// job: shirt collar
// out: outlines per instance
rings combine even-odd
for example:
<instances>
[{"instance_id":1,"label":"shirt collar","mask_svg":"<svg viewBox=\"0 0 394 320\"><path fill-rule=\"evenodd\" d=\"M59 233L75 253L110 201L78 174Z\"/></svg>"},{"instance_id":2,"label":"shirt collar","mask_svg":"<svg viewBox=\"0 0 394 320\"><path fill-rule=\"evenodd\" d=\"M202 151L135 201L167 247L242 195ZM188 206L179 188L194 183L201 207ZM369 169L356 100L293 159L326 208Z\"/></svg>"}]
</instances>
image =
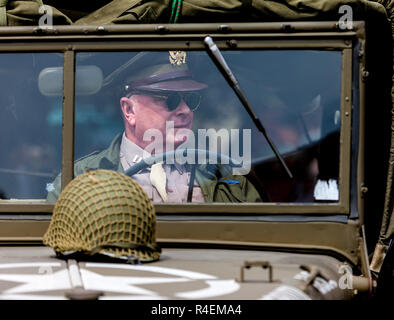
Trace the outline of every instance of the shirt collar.
<instances>
[{"instance_id":1,"label":"shirt collar","mask_svg":"<svg viewBox=\"0 0 394 320\"><path fill-rule=\"evenodd\" d=\"M120 155L124 156L129 166L131 166L139 162L144 158L150 157L150 153L146 151L134 143L126 137L125 132L123 132L122 137L122 139L120 147ZM180 163L175 163L174 166L179 173L182 174L185 170L184 166L179 164Z\"/></svg>"},{"instance_id":2,"label":"shirt collar","mask_svg":"<svg viewBox=\"0 0 394 320\"><path fill-rule=\"evenodd\" d=\"M121 144L120 149L120 154L123 155L130 166L141 161L144 157L148 157L151 155L150 154L137 145L131 141L126 137L125 132L123 132Z\"/></svg>"}]
</instances>

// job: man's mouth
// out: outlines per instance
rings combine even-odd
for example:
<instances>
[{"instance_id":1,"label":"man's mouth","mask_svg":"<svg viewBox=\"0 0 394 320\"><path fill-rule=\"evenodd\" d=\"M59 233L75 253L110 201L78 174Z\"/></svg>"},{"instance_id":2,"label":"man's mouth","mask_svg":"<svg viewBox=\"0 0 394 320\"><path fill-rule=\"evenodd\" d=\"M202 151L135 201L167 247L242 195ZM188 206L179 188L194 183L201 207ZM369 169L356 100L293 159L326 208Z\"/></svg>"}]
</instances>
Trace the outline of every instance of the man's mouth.
<instances>
[{"instance_id":1,"label":"man's mouth","mask_svg":"<svg viewBox=\"0 0 394 320\"><path fill-rule=\"evenodd\" d=\"M191 123L189 122L185 123L179 124L174 124L174 128L176 129L179 128L177 129L182 128L189 128L191 127Z\"/></svg>"}]
</instances>

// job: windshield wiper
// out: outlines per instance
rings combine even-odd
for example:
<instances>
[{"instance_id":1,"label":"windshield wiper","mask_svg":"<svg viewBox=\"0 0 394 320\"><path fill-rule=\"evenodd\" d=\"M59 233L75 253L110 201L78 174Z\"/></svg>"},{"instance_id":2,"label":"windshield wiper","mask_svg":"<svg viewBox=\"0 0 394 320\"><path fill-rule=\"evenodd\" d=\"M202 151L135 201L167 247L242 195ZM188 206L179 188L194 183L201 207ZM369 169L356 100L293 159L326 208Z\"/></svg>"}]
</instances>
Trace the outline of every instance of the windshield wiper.
<instances>
[{"instance_id":1,"label":"windshield wiper","mask_svg":"<svg viewBox=\"0 0 394 320\"><path fill-rule=\"evenodd\" d=\"M274 144L266 132L266 131L260 120L254 112L251 106L234 75L229 67L226 62L219 49L216 45L211 37L207 36L204 40L205 45L207 49L209 55L217 67L231 87L241 102L245 109L260 132L263 134L274 153L286 171L290 178L293 178L293 176L279 152Z\"/></svg>"}]
</instances>

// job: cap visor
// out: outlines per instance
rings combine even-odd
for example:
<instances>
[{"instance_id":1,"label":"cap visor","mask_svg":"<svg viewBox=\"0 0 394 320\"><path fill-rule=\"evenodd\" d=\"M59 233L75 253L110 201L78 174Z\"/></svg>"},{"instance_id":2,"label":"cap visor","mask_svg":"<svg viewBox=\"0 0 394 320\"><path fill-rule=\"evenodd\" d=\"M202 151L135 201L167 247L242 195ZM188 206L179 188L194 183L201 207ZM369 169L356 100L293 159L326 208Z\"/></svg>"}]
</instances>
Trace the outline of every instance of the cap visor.
<instances>
[{"instance_id":1,"label":"cap visor","mask_svg":"<svg viewBox=\"0 0 394 320\"><path fill-rule=\"evenodd\" d=\"M206 84L200 83L196 81L188 79L188 80L165 81L136 87L133 89L148 91L160 92L169 91L174 91L178 92L187 91L195 91L202 90L208 87Z\"/></svg>"}]
</instances>

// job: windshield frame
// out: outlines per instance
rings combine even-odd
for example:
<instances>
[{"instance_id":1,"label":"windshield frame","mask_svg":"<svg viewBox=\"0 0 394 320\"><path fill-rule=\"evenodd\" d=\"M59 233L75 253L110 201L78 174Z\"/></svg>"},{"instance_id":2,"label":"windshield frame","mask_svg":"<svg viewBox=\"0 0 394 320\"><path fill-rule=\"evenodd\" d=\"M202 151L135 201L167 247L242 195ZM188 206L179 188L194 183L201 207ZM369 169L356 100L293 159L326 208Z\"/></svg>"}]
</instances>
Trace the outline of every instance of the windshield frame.
<instances>
[{"instance_id":1,"label":"windshield frame","mask_svg":"<svg viewBox=\"0 0 394 320\"><path fill-rule=\"evenodd\" d=\"M283 24L267 24L261 23L254 26L243 27L233 24L238 33L221 32L217 29L204 28L204 24L190 26L173 26L174 32L162 34L156 31L159 27L146 26L140 27L140 33L126 34L127 28L105 27L108 31L102 35L85 35L90 28L60 28L57 36L50 35L14 37L0 44L0 52L59 52L64 54L62 159L62 188L73 179L74 145L74 130L75 98L74 94L75 74L75 56L77 52L144 50L204 50L203 40L208 31L210 35L221 50L230 50L236 45L236 50L253 49L295 49L338 50L342 51L340 153L339 188L340 200L336 203L248 203L239 204L217 203L191 204L155 204L157 215L201 214L210 216L282 214L298 214L307 215L350 214L350 177L352 98L352 80L353 44L351 40L356 36L356 31L347 31L331 30L327 32L328 24L322 23L319 30L318 24L294 23L304 32L284 32L282 28ZM49 204L42 200L0 200L0 213L33 213L52 213L55 204ZM76 32L78 36L70 36L65 32ZM0 37L5 34L5 30L0 33ZM66 36L61 36L63 29ZM147 27L151 32L144 31ZM179 31L184 27L184 33ZM115 30L112 34L111 29Z\"/></svg>"}]
</instances>

